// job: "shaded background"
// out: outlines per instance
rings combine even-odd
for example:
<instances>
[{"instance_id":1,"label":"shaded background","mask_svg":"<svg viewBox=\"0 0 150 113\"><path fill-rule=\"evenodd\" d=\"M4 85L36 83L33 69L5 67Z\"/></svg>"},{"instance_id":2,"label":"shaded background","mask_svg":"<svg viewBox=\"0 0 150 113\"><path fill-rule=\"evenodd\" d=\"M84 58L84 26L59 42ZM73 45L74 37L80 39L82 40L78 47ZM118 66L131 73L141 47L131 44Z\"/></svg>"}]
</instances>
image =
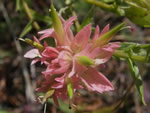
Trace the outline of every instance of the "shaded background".
<instances>
[{"instance_id":1,"label":"shaded background","mask_svg":"<svg viewBox=\"0 0 150 113\"><path fill-rule=\"evenodd\" d=\"M24 4L23 0L0 0L0 113L42 113L45 105L42 105L36 101L39 94L34 90L41 85L43 77L40 72L45 68L38 64L31 66L30 64L30 60L23 58L24 53L28 50L32 48L28 44L21 42L16 39L19 37L30 38L34 35L38 36L37 31L47 28L51 27L51 20L49 12L50 0L31 0L33 1L27 0ZM140 98L137 91L135 87L131 87L133 81L130 76L130 74L127 63L123 61L119 61L118 59L112 58L107 64L106 62L105 68L100 70L105 74L112 83L116 89L114 91L103 93L105 94L99 94L95 92L88 92L85 90L79 91L80 95L76 94L73 100L74 106L70 109L67 101L65 102L60 101L60 107L56 108L52 101L50 99L47 105L47 113L113 113L149 113L150 111L150 69L149 71L150 64L146 63L145 64L139 63L138 64L144 83L145 101L147 102L147 106L142 105ZM58 12L60 9L62 12L62 16L66 19L70 17L76 13L79 23L82 23L87 14L92 8L93 12L91 13L93 18L89 21L93 26L93 30L96 25L99 25L101 29L109 23L111 26L111 28L124 21L129 25L131 25L135 30L133 33L128 30L124 30L113 39L116 40L133 42L144 43L150 43L150 29L139 26L131 22L128 18L106 11L87 3L83 0L77 0L72 4L68 3L67 4L68 0L55 0L55 6ZM73 26L72 29L75 33L77 32L76 27L77 26ZM26 11L29 7L34 11ZM126 96L125 94L129 88L129 92Z\"/></svg>"}]
</instances>

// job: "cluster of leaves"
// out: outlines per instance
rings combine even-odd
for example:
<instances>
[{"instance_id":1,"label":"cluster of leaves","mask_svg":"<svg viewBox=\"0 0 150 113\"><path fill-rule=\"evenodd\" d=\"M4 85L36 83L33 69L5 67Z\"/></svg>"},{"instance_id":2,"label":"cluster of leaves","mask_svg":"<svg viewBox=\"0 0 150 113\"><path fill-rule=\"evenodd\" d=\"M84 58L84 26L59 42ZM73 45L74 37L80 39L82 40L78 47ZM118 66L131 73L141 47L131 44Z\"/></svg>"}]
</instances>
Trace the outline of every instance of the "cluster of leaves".
<instances>
[{"instance_id":1,"label":"cluster of leaves","mask_svg":"<svg viewBox=\"0 0 150 113\"><path fill-rule=\"evenodd\" d=\"M90 3L100 7L104 9L105 10L106 10L116 13L121 16L125 16L127 17L136 24L141 25L139 26L149 27L150 25L150 0L84 0Z\"/></svg>"},{"instance_id":2,"label":"cluster of leaves","mask_svg":"<svg viewBox=\"0 0 150 113\"><path fill-rule=\"evenodd\" d=\"M23 38L21 37L23 37L28 33L34 28L37 30L40 30L40 26L39 26L38 22L42 22L47 24L49 25L53 24L50 22L52 22L50 16L40 14L36 11L34 10L29 7L29 4L31 4L31 1L25 0L16 0L16 11L18 11L22 13L26 13L29 18L29 22L28 23L23 30L19 37Z\"/></svg>"},{"instance_id":3,"label":"cluster of leaves","mask_svg":"<svg viewBox=\"0 0 150 113\"><path fill-rule=\"evenodd\" d=\"M131 76L136 85L137 89L139 93L143 104L146 105L144 98L143 83L139 70L138 65L137 67L136 62L149 63L150 63L150 44L143 44L131 43L127 42L125 43L121 43L121 47L115 52L114 56L116 56L123 59L123 60L125 59L128 63L131 73Z\"/></svg>"}]
</instances>

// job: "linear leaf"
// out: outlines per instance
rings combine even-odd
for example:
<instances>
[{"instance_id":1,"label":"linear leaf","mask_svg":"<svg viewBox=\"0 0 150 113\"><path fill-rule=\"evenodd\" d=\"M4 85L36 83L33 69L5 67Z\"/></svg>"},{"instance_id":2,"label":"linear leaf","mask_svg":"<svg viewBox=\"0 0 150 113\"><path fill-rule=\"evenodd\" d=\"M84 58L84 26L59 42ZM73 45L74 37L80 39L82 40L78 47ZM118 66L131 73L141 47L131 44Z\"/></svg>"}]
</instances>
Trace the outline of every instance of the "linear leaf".
<instances>
[{"instance_id":1,"label":"linear leaf","mask_svg":"<svg viewBox=\"0 0 150 113\"><path fill-rule=\"evenodd\" d=\"M21 9L21 0L16 0L16 11L20 11Z\"/></svg>"},{"instance_id":2,"label":"linear leaf","mask_svg":"<svg viewBox=\"0 0 150 113\"><path fill-rule=\"evenodd\" d=\"M19 37L20 38L24 37L26 34L32 30L32 25L33 21L31 19L29 22L25 27Z\"/></svg>"},{"instance_id":3,"label":"linear leaf","mask_svg":"<svg viewBox=\"0 0 150 113\"><path fill-rule=\"evenodd\" d=\"M128 63L131 73L132 79L135 81L136 87L138 91L141 98L143 104L146 105L144 98L144 92L143 87L143 83L140 73L139 75L139 70L137 66L134 62L135 61L133 61L129 58L127 59Z\"/></svg>"},{"instance_id":4,"label":"linear leaf","mask_svg":"<svg viewBox=\"0 0 150 113\"><path fill-rule=\"evenodd\" d=\"M94 7L92 7L89 11L87 15L84 19L81 25L80 26L79 31L85 26L90 23L92 22L94 14Z\"/></svg>"}]
</instances>

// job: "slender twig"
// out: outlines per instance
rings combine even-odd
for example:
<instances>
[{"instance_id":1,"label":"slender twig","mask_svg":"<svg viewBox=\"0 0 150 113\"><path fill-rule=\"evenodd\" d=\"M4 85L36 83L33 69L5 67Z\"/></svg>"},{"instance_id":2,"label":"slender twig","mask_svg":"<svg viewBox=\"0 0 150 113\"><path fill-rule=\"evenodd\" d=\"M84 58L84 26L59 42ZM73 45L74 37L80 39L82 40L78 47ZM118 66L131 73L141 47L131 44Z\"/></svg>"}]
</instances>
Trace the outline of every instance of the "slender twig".
<instances>
[{"instance_id":1,"label":"slender twig","mask_svg":"<svg viewBox=\"0 0 150 113\"><path fill-rule=\"evenodd\" d=\"M142 62L145 63L143 62L148 63L150 62L149 59L146 58L146 56L142 56L138 55L140 56L132 55L131 58L132 59L137 62ZM116 50L113 55L114 56L121 58L126 58L124 59L128 58L129 58L129 57L128 53L127 53L122 50Z\"/></svg>"},{"instance_id":2,"label":"slender twig","mask_svg":"<svg viewBox=\"0 0 150 113\"><path fill-rule=\"evenodd\" d=\"M33 20L34 19L32 14L31 13L30 9L25 1L23 1L23 6L24 4L25 11L27 14L30 20ZM34 20L33 25L37 31L40 30L40 27L36 21L35 22Z\"/></svg>"},{"instance_id":3,"label":"slender twig","mask_svg":"<svg viewBox=\"0 0 150 113\"><path fill-rule=\"evenodd\" d=\"M75 21L75 26L78 32L79 32L80 26L80 25L77 19ZM72 14L74 16L76 16L76 13L73 9Z\"/></svg>"},{"instance_id":4,"label":"slender twig","mask_svg":"<svg viewBox=\"0 0 150 113\"><path fill-rule=\"evenodd\" d=\"M100 7L106 10L112 11L116 8L112 5L109 5L103 2L95 0L84 0L89 3Z\"/></svg>"}]
</instances>

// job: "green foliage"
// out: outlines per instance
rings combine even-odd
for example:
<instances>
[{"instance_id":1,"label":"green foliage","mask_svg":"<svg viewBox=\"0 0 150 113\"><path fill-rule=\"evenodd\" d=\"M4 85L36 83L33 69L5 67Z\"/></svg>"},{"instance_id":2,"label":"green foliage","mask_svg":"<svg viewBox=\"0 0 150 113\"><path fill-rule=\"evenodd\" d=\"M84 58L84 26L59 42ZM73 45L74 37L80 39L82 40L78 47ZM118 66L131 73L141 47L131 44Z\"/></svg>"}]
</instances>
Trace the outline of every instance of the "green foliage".
<instances>
[{"instance_id":1,"label":"green foliage","mask_svg":"<svg viewBox=\"0 0 150 113\"><path fill-rule=\"evenodd\" d=\"M30 20L27 25L26 25L24 29L21 33L19 37L20 37L22 38L34 28L37 30L41 29L40 28L37 22L43 22L49 25L53 24L52 23L51 17L48 15L49 16L45 15L47 16L42 15L36 11L30 8L29 8L28 4L29 6L30 1L28 1L16 0L16 10L21 12L22 13L26 13Z\"/></svg>"},{"instance_id":2,"label":"green foliage","mask_svg":"<svg viewBox=\"0 0 150 113\"><path fill-rule=\"evenodd\" d=\"M121 16L125 16L127 17L136 24L141 25L139 26L149 27L150 25L150 1L148 0L100 0L102 1L94 0L84 0L87 1L89 3L93 4L102 8L105 10L108 10L112 12L116 13Z\"/></svg>"},{"instance_id":3,"label":"green foliage","mask_svg":"<svg viewBox=\"0 0 150 113\"><path fill-rule=\"evenodd\" d=\"M120 54L120 58L125 58L123 59L127 60L131 73L133 81L135 82L137 88L143 104L146 105L144 98L143 83L141 76L139 73L139 70L136 64L134 63L137 62L146 62L146 63L150 62L150 53L149 55L150 51L149 53L150 49L150 44L145 44L129 43L121 43L121 48L120 46L119 50L123 51L119 53L120 52L116 51L119 57ZM124 50L124 54L123 52Z\"/></svg>"},{"instance_id":4,"label":"green foliage","mask_svg":"<svg viewBox=\"0 0 150 113\"><path fill-rule=\"evenodd\" d=\"M106 3L112 3L116 0L99 0Z\"/></svg>"},{"instance_id":5,"label":"green foliage","mask_svg":"<svg viewBox=\"0 0 150 113\"><path fill-rule=\"evenodd\" d=\"M146 105L144 98L144 92L143 87L143 83L140 73L139 75L139 70L137 66L131 58L129 58L127 59L129 67L131 72L132 78L133 79L135 83L140 96L143 104Z\"/></svg>"},{"instance_id":6,"label":"green foliage","mask_svg":"<svg viewBox=\"0 0 150 113\"><path fill-rule=\"evenodd\" d=\"M16 11L20 11L22 6L21 5L21 1L23 0L16 0Z\"/></svg>"},{"instance_id":7,"label":"green foliage","mask_svg":"<svg viewBox=\"0 0 150 113\"><path fill-rule=\"evenodd\" d=\"M88 13L86 17L84 19L81 25L80 26L79 30L80 30L85 26L90 23L92 23L94 14L94 7L91 7L91 8Z\"/></svg>"},{"instance_id":8,"label":"green foliage","mask_svg":"<svg viewBox=\"0 0 150 113\"><path fill-rule=\"evenodd\" d=\"M39 13L32 9L31 8L31 12L35 21L43 22L48 24L52 24L52 20L50 16L44 15L39 14Z\"/></svg>"},{"instance_id":9,"label":"green foliage","mask_svg":"<svg viewBox=\"0 0 150 113\"><path fill-rule=\"evenodd\" d=\"M62 112L67 113L76 113L71 109L69 109L69 105L64 102L65 101L59 100L58 99L59 104L59 108ZM55 105L52 99L48 99L48 102L54 105Z\"/></svg>"},{"instance_id":10,"label":"green foliage","mask_svg":"<svg viewBox=\"0 0 150 113\"><path fill-rule=\"evenodd\" d=\"M127 60L131 73L133 81L135 82L137 88L143 104L146 105L144 98L143 83L141 76L139 73L139 70L136 64L134 63L137 62L142 62L149 63L150 61L150 44L142 44L132 43L126 42L128 43L121 43L121 46L114 54L115 57L116 55L120 57L118 58L122 58L126 60Z\"/></svg>"},{"instance_id":11,"label":"green foliage","mask_svg":"<svg viewBox=\"0 0 150 113\"><path fill-rule=\"evenodd\" d=\"M28 33L32 30L32 26L33 20L30 20L21 33L19 37L22 38Z\"/></svg>"},{"instance_id":12,"label":"green foliage","mask_svg":"<svg viewBox=\"0 0 150 113\"><path fill-rule=\"evenodd\" d=\"M9 113L9 112L2 110L0 110L0 113Z\"/></svg>"},{"instance_id":13,"label":"green foliage","mask_svg":"<svg viewBox=\"0 0 150 113\"><path fill-rule=\"evenodd\" d=\"M124 59L131 57L132 59L133 60L137 62L148 63L150 63L150 53L149 55L150 48L150 44L143 44L131 43L127 42L125 43L121 43L121 47L117 50L115 51L114 56L118 56L120 58L126 58ZM132 51L130 54L127 52Z\"/></svg>"}]
</instances>

